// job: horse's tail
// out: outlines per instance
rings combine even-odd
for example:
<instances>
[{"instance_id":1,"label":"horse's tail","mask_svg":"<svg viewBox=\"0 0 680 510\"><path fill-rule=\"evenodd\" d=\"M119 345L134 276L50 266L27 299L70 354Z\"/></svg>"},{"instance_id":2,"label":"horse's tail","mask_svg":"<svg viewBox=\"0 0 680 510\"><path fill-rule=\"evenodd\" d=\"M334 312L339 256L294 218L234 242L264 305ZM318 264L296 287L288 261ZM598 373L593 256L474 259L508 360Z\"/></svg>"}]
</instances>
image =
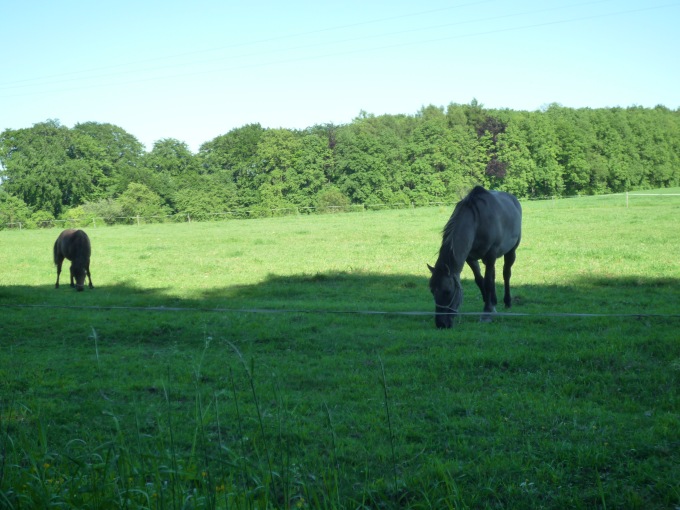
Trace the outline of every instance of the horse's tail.
<instances>
[{"instance_id":1,"label":"horse's tail","mask_svg":"<svg viewBox=\"0 0 680 510\"><path fill-rule=\"evenodd\" d=\"M55 265L58 265L59 261L60 246L59 246L61 238L61 234L57 239L54 244L53 251L53 260Z\"/></svg>"}]
</instances>

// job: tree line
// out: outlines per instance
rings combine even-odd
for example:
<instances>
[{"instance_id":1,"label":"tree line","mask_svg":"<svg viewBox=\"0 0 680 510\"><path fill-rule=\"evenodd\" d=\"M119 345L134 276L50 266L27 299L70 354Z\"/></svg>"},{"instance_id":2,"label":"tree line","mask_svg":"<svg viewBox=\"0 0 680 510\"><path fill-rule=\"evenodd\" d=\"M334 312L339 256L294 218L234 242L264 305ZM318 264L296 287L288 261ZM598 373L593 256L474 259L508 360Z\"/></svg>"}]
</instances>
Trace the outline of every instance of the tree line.
<instances>
[{"instance_id":1,"label":"tree line","mask_svg":"<svg viewBox=\"0 0 680 510\"><path fill-rule=\"evenodd\" d=\"M69 128L52 119L24 129L6 129L0 136L0 224L42 225L56 219L89 220L96 217L113 224L121 217L161 217L179 213L200 221L220 212L247 209L256 213L291 207L307 210L349 207L354 204L373 205L455 203L465 191L477 184L514 193L521 198L600 194L680 185L680 111L660 106L648 108L571 109L555 104L536 112L488 109L474 100L469 104L424 107L414 115L373 115L362 112L348 125L317 125L301 130L263 128L258 124L245 125L204 143L195 155L182 140L168 139L157 140L150 152L126 130L108 123L84 122Z\"/></svg>"}]
</instances>

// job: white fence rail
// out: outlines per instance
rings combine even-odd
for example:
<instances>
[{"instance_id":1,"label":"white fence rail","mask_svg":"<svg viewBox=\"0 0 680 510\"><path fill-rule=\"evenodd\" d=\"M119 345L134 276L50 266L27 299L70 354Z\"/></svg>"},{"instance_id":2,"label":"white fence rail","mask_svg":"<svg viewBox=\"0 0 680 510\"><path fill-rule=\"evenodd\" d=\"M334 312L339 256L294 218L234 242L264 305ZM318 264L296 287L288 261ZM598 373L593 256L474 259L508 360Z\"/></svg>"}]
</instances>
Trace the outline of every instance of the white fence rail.
<instances>
[{"instance_id":1,"label":"white fence rail","mask_svg":"<svg viewBox=\"0 0 680 510\"><path fill-rule=\"evenodd\" d=\"M201 214L198 219L186 213L178 213L173 215L157 216L85 217L87 218L54 219L39 221L33 223L37 228L70 227L93 227L113 225L139 225L151 223L206 221L231 218L236 219L254 218L309 214L330 214L344 212L362 212L389 209L403 209L419 207L431 207L440 206L453 207L454 203L442 202L428 202L423 204L405 203L383 204L357 204L342 206L304 207L260 208L243 209ZM660 193L626 192L616 194L567 197L549 197L526 199L531 201L536 200L568 201L588 199L614 199L624 197L626 207L630 206L631 198L638 197L679 197L680 193ZM0 229L15 229L20 230L26 228L26 224L21 222L0 223Z\"/></svg>"},{"instance_id":2,"label":"white fence rail","mask_svg":"<svg viewBox=\"0 0 680 510\"><path fill-rule=\"evenodd\" d=\"M89 216L82 218L53 219L38 221L36 226L40 228L63 227L94 227L112 225L138 225L150 223L162 223L202 221L207 221L231 218L238 219L287 216L294 215L325 214L371 211L389 209L405 209L418 207L449 206L454 205L444 202L430 202L416 206L412 203L374 204L357 204L341 206L307 207L257 208L233 210L213 213L203 213L197 216L201 219L186 213L160 216L123 216L107 217L99 216L95 217ZM11 223L0 223L0 228L21 229L27 227L21 221Z\"/></svg>"}]
</instances>

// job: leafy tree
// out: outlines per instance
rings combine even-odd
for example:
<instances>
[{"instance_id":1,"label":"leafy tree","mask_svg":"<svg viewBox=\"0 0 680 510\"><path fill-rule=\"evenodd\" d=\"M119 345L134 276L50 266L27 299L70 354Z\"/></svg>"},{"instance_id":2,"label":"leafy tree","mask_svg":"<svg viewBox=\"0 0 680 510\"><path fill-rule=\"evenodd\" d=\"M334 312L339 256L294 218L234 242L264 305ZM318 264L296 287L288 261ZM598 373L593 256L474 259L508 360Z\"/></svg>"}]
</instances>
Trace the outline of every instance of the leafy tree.
<instances>
[{"instance_id":1,"label":"leafy tree","mask_svg":"<svg viewBox=\"0 0 680 510\"><path fill-rule=\"evenodd\" d=\"M293 186L296 190L290 198L298 207L314 207L319 192L332 182L335 172L333 153L328 137L322 135L302 133L300 140L300 151L291 177L294 181Z\"/></svg>"},{"instance_id":2,"label":"leafy tree","mask_svg":"<svg viewBox=\"0 0 680 510\"><path fill-rule=\"evenodd\" d=\"M531 175L527 176L528 185L530 196L538 197L555 196L561 196L564 188L562 170L558 161L558 155L560 151L559 141L553 124L548 116L539 112L534 112L525 118L523 126L526 132L527 147L535 166Z\"/></svg>"},{"instance_id":3,"label":"leafy tree","mask_svg":"<svg viewBox=\"0 0 680 510\"><path fill-rule=\"evenodd\" d=\"M48 121L43 123L35 124L31 129L7 130L0 135L0 160L3 170L1 175L4 189L9 193L14 195L36 210L45 210L57 216L64 208L81 203L95 193L94 173L88 162L76 148L78 140L71 133L68 128L61 126L58 121Z\"/></svg>"},{"instance_id":4,"label":"leafy tree","mask_svg":"<svg viewBox=\"0 0 680 510\"><path fill-rule=\"evenodd\" d=\"M82 135L81 139L87 137L92 143L88 145L83 142L78 148L82 155L99 174L101 182L96 184L103 190L96 198L114 197L122 193L130 182L147 182L149 178L144 171L142 164L142 159L144 155L144 146L133 136L118 126L108 123L86 122L77 124L73 128L73 132Z\"/></svg>"},{"instance_id":5,"label":"leafy tree","mask_svg":"<svg viewBox=\"0 0 680 510\"><path fill-rule=\"evenodd\" d=\"M635 149L640 158L643 174L641 186L648 187L661 187L677 185L680 181L680 153L677 149L680 145L680 126L677 115L673 116L669 110L662 106L658 106L651 110L639 107L629 108L626 112L629 118L630 125L635 137Z\"/></svg>"},{"instance_id":6,"label":"leafy tree","mask_svg":"<svg viewBox=\"0 0 680 510\"><path fill-rule=\"evenodd\" d=\"M162 197L167 205L174 206L173 202L176 191L188 187L201 172L199 159L191 152L186 143L175 139L168 138L155 142L152 151L143 156L143 165L152 175L146 183L147 186Z\"/></svg>"},{"instance_id":7,"label":"leafy tree","mask_svg":"<svg viewBox=\"0 0 680 510\"><path fill-rule=\"evenodd\" d=\"M238 208L238 197L235 183L226 181L218 174L204 174L193 177L189 185L181 187L174 195L173 200L178 214L184 215L193 220L199 220L216 219L218 214L228 212Z\"/></svg>"},{"instance_id":8,"label":"leafy tree","mask_svg":"<svg viewBox=\"0 0 680 510\"><path fill-rule=\"evenodd\" d=\"M259 192L253 182L256 173L257 159L256 155L259 142L265 131L259 124L251 124L233 130L210 141L205 143L200 147L198 155L202 173L219 175L219 182L226 184L233 183L237 185L238 193L238 207L251 207L260 203Z\"/></svg>"},{"instance_id":9,"label":"leafy tree","mask_svg":"<svg viewBox=\"0 0 680 510\"><path fill-rule=\"evenodd\" d=\"M468 104L449 104L446 108L430 105L411 115L373 115L362 111L349 125L316 125L302 131L262 128L258 123L240 127L203 144L197 155L192 154L185 143L174 139L158 140L148 154L135 138L116 125L85 122L68 129L52 119L27 129L7 130L0 134L0 188L21 202L38 218L62 217L75 214L112 219L117 215L163 216L173 209L197 219L210 217L213 213L240 208L268 210L279 207L312 207L331 202L373 204L453 202L476 183L526 196L599 193L680 184L680 111L659 106L655 108L568 109L556 104L535 112L489 110L475 100Z\"/></svg>"},{"instance_id":10,"label":"leafy tree","mask_svg":"<svg viewBox=\"0 0 680 510\"><path fill-rule=\"evenodd\" d=\"M255 163L255 157L259 142L265 131L259 124L251 124L235 129L204 144L199 148L199 155L204 171L208 173L215 173L222 172L232 176L235 180L242 176L249 177L249 171Z\"/></svg>"},{"instance_id":11,"label":"leafy tree","mask_svg":"<svg viewBox=\"0 0 680 510\"><path fill-rule=\"evenodd\" d=\"M526 197L530 195L530 183L536 170L535 165L528 147L527 133L522 127L522 116L526 121L527 113L520 113L514 115L505 132L499 135L497 147L497 159L505 165L505 175L501 178L489 177L489 183L492 188L510 192L519 197Z\"/></svg>"},{"instance_id":12,"label":"leafy tree","mask_svg":"<svg viewBox=\"0 0 680 510\"><path fill-rule=\"evenodd\" d=\"M24 202L19 198L10 195L0 190L0 229L9 228L14 228L28 224L32 215L32 209Z\"/></svg>"},{"instance_id":13,"label":"leafy tree","mask_svg":"<svg viewBox=\"0 0 680 510\"><path fill-rule=\"evenodd\" d=\"M260 191L264 206L269 207L285 206L288 198L297 191L294 173L296 161L302 148L300 141L291 131L283 129L267 130L261 138L257 146L256 157L257 163L253 166L251 185Z\"/></svg>"},{"instance_id":14,"label":"leafy tree","mask_svg":"<svg viewBox=\"0 0 680 510\"><path fill-rule=\"evenodd\" d=\"M554 104L549 106L545 113L551 120L558 142L556 157L558 163L563 170L565 191L567 195L583 194L592 192L591 182L592 164L594 157L594 145L595 135L586 110L573 110Z\"/></svg>"},{"instance_id":15,"label":"leafy tree","mask_svg":"<svg viewBox=\"0 0 680 510\"><path fill-rule=\"evenodd\" d=\"M404 180L407 169L405 149L405 142L413 125L410 119L405 116L375 116L362 113L353 123L338 131L334 150L338 175L337 185L354 203L375 204L404 203L409 198L404 192Z\"/></svg>"},{"instance_id":16,"label":"leafy tree","mask_svg":"<svg viewBox=\"0 0 680 510\"><path fill-rule=\"evenodd\" d=\"M455 144L447 124L447 119L439 109L433 108L421 110L420 119L406 146L406 157L409 164L405 185L411 192L412 199L419 204L446 199L451 187L451 182L455 172L453 168L454 164L450 157L451 151Z\"/></svg>"},{"instance_id":17,"label":"leafy tree","mask_svg":"<svg viewBox=\"0 0 680 510\"><path fill-rule=\"evenodd\" d=\"M453 128L457 126L461 126L464 127L468 125L468 116L466 113L466 107L455 103L450 103L446 109L446 115L447 123L449 128Z\"/></svg>"},{"instance_id":18,"label":"leafy tree","mask_svg":"<svg viewBox=\"0 0 680 510\"><path fill-rule=\"evenodd\" d=\"M162 221L171 211L164 205L161 197L143 184L135 183L130 183L124 193L119 196L116 200L120 207L123 216L130 217L140 217L148 221Z\"/></svg>"},{"instance_id":19,"label":"leafy tree","mask_svg":"<svg viewBox=\"0 0 680 510\"><path fill-rule=\"evenodd\" d=\"M412 189L412 202L420 204L436 201L455 202L468 190L476 184L483 184L486 155L475 133L467 124L465 115L459 110L456 122L452 122L451 105L445 114L440 108L430 107L423 109L417 117L419 121L412 133L406 151L410 169L407 186Z\"/></svg>"},{"instance_id":20,"label":"leafy tree","mask_svg":"<svg viewBox=\"0 0 680 510\"><path fill-rule=\"evenodd\" d=\"M175 177L191 174L199 174L199 163L190 150L185 142L170 138L166 138L155 142L152 151L145 155L144 160L144 164L154 172L160 174L166 174Z\"/></svg>"}]
</instances>

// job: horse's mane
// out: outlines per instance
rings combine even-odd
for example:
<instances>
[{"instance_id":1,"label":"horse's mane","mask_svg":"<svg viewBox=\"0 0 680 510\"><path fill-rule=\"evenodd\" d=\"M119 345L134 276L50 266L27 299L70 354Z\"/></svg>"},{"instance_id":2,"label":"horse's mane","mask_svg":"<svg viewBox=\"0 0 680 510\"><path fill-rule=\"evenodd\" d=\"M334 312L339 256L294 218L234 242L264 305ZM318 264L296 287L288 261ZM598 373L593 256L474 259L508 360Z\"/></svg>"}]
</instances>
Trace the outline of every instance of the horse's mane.
<instances>
[{"instance_id":1,"label":"horse's mane","mask_svg":"<svg viewBox=\"0 0 680 510\"><path fill-rule=\"evenodd\" d=\"M477 204L480 200L480 197L485 194L489 194L487 190L480 186L476 186L467 196L457 203L451 216L447 222L442 232L443 238L443 244L448 245L452 242L455 236L456 230L460 225L459 217L461 217L463 210L470 210L476 218L477 214Z\"/></svg>"},{"instance_id":2,"label":"horse's mane","mask_svg":"<svg viewBox=\"0 0 680 510\"><path fill-rule=\"evenodd\" d=\"M79 259L89 259L91 252L91 247L89 239L87 235L81 230L77 230L73 235L71 239L74 251L78 256Z\"/></svg>"}]
</instances>

